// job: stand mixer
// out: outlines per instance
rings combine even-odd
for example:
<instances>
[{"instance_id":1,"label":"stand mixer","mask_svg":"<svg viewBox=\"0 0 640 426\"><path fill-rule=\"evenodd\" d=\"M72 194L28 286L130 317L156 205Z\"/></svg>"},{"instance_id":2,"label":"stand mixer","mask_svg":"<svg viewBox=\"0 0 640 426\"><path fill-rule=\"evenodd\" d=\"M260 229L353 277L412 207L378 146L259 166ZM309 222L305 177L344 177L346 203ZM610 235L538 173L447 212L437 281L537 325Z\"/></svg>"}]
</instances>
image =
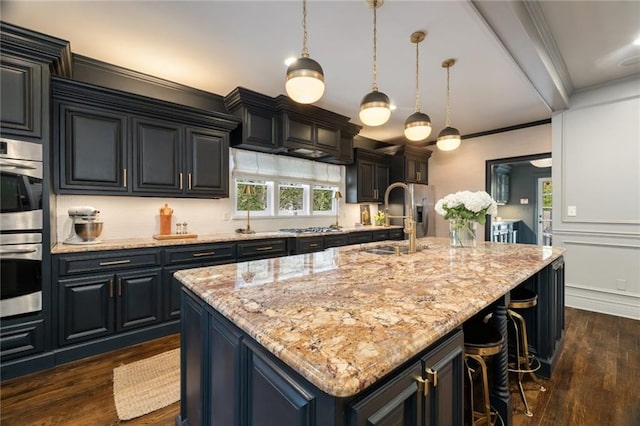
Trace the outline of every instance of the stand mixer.
<instances>
[{"instance_id":1,"label":"stand mixer","mask_svg":"<svg viewBox=\"0 0 640 426\"><path fill-rule=\"evenodd\" d=\"M96 244L102 242L96 238L98 238L102 232L103 222L98 220L99 211L93 207L89 206L77 206L69 208L68 213L72 220L70 235L64 242L64 244Z\"/></svg>"}]
</instances>

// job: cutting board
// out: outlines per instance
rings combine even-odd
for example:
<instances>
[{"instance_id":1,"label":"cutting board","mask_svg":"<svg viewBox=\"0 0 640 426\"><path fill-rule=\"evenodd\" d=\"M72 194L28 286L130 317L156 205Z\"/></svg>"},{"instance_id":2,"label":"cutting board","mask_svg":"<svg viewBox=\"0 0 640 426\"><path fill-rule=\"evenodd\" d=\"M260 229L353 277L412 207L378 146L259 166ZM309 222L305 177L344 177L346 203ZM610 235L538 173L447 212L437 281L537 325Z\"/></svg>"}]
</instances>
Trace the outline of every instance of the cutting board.
<instances>
[{"instance_id":1,"label":"cutting board","mask_svg":"<svg viewBox=\"0 0 640 426\"><path fill-rule=\"evenodd\" d=\"M190 239L197 238L197 234L193 234L190 233L186 234L167 234L161 235L159 234L153 235L153 238L159 240L180 239Z\"/></svg>"}]
</instances>

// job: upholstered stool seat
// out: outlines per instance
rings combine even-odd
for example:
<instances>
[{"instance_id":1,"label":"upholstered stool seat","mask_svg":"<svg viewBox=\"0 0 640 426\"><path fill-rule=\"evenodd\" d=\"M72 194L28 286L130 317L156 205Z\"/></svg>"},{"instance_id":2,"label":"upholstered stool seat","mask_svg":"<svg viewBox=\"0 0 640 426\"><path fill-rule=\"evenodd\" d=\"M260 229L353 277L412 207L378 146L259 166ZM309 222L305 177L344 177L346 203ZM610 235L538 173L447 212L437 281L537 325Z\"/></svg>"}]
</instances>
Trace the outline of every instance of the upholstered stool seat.
<instances>
[{"instance_id":1,"label":"upholstered stool seat","mask_svg":"<svg viewBox=\"0 0 640 426\"><path fill-rule=\"evenodd\" d=\"M489 386L487 370L486 359L500 352L502 346L505 340L499 331L494 327L480 320L473 319L466 322L463 326L465 354L465 362L470 383L470 396L469 401L473 424L488 425L494 425L495 412L492 412L490 405ZM474 387L473 374L479 367L482 378L482 388L483 402L482 411L475 411L473 406L474 404L473 389ZM470 365L471 359L478 365L474 370Z\"/></svg>"},{"instance_id":2,"label":"upholstered stool seat","mask_svg":"<svg viewBox=\"0 0 640 426\"><path fill-rule=\"evenodd\" d=\"M518 287L510 292L510 301L507 312L508 317L513 325L515 334L515 353L509 363L509 371L518 374L518 386L521 397L525 406L525 415L531 417L533 414L530 409L527 401L522 382L523 378L527 373L539 386L539 390L545 392L546 388L540 384L535 372L540 369L540 362L534 355L529 352L529 346L525 318L514 310L534 308L537 304L537 293L522 287Z\"/></svg>"}]
</instances>

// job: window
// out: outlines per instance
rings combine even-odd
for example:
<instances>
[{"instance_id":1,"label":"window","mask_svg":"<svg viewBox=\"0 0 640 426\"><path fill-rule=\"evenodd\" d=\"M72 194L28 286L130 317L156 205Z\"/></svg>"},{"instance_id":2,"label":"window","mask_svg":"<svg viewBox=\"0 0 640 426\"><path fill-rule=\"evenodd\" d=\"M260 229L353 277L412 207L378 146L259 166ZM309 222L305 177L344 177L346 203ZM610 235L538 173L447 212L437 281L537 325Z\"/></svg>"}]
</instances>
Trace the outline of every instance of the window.
<instances>
[{"instance_id":1,"label":"window","mask_svg":"<svg viewBox=\"0 0 640 426\"><path fill-rule=\"evenodd\" d=\"M272 198L269 188L273 186L269 182L257 180L236 180L236 213L251 211L254 216L267 216L271 214L272 206ZM247 187L250 187L250 192L247 192Z\"/></svg>"},{"instance_id":2,"label":"window","mask_svg":"<svg viewBox=\"0 0 640 426\"><path fill-rule=\"evenodd\" d=\"M263 216L267 217L284 216L335 215L337 205L334 195L338 190L338 186L323 185L301 182L252 179L248 177L235 179L235 214L240 215L249 210L252 216ZM250 193L245 192L247 185L251 187Z\"/></svg>"},{"instance_id":3,"label":"window","mask_svg":"<svg viewBox=\"0 0 640 426\"><path fill-rule=\"evenodd\" d=\"M307 206L305 193L308 193L309 189L308 185L297 184L293 183L281 183L278 185L279 191L279 214L284 215L298 215L298 211L304 214L308 214L308 210Z\"/></svg>"},{"instance_id":4,"label":"window","mask_svg":"<svg viewBox=\"0 0 640 426\"><path fill-rule=\"evenodd\" d=\"M335 208L333 201L334 195L338 188L333 187L319 186L314 186L312 192L312 201L313 213L322 214L322 213L329 214L333 214Z\"/></svg>"}]
</instances>

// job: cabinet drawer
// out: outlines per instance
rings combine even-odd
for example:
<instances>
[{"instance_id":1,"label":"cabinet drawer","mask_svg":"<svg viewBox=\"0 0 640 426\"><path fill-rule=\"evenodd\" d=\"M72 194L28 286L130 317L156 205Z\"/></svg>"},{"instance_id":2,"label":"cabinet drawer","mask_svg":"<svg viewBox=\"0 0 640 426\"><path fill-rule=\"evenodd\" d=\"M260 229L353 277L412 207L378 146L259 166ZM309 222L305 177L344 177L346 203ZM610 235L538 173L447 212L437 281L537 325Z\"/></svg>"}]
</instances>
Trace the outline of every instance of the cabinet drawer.
<instances>
[{"instance_id":1,"label":"cabinet drawer","mask_svg":"<svg viewBox=\"0 0 640 426\"><path fill-rule=\"evenodd\" d=\"M287 239L270 239L268 240L258 240L247 242L243 242L237 243L237 256L238 260L244 260L259 259L273 257L282 256L287 254Z\"/></svg>"},{"instance_id":2,"label":"cabinet drawer","mask_svg":"<svg viewBox=\"0 0 640 426\"><path fill-rule=\"evenodd\" d=\"M404 237L404 230L402 229L391 229L387 231L388 233L388 239L391 240L402 240Z\"/></svg>"},{"instance_id":3,"label":"cabinet drawer","mask_svg":"<svg viewBox=\"0 0 640 426\"><path fill-rule=\"evenodd\" d=\"M44 349L44 320L41 319L16 325L5 327L0 331L0 353L3 361L40 352Z\"/></svg>"},{"instance_id":4,"label":"cabinet drawer","mask_svg":"<svg viewBox=\"0 0 640 426\"><path fill-rule=\"evenodd\" d=\"M164 265L171 265L197 263L205 263L209 264L231 262L235 262L236 252L236 244L232 243L226 243L224 244L200 244L186 247L170 248L164 249Z\"/></svg>"},{"instance_id":5,"label":"cabinet drawer","mask_svg":"<svg viewBox=\"0 0 640 426\"><path fill-rule=\"evenodd\" d=\"M372 233L370 232L356 232L358 233L354 233L348 234L347 239L347 244L352 245L350 244L355 244L371 242L372 240Z\"/></svg>"},{"instance_id":6,"label":"cabinet drawer","mask_svg":"<svg viewBox=\"0 0 640 426\"><path fill-rule=\"evenodd\" d=\"M336 247L344 246L347 245L347 235L343 234L339 235L324 236L324 240L325 244L325 248Z\"/></svg>"},{"instance_id":7,"label":"cabinet drawer","mask_svg":"<svg viewBox=\"0 0 640 426\"><path fill-rule=\"evenodd\" d=\"M387 240L388 238L388 234L387 230L374 230L376 231L372 231L372 241L380 241Z\"/></svg>"},{"instance_id":8,"label":"cabinet drawer","mask_svg":"<svg viewBox=\"0 0 640 426\"><path fill-rule=\"evenodd\" d=\"M83 254L59 256L57 259L60 276L86 273L91 272L99 272L144 267L160 266L161 262L161 253L159 249L156 250L123 250L114 252Z\"/></svg>"},{"instance_id":9,"label":"cabinet drawer","mask_svg":"<svg viewBox=\"0 0 640 426\"><path fill-rule=\"evenodd\" d=\"M324 241L325 241L323 236L318 236L314 237L299 237L295 239L295 250L292 254L310 253L313 252L320 251L324 249Z\"/></svg>"}]
</instances>

